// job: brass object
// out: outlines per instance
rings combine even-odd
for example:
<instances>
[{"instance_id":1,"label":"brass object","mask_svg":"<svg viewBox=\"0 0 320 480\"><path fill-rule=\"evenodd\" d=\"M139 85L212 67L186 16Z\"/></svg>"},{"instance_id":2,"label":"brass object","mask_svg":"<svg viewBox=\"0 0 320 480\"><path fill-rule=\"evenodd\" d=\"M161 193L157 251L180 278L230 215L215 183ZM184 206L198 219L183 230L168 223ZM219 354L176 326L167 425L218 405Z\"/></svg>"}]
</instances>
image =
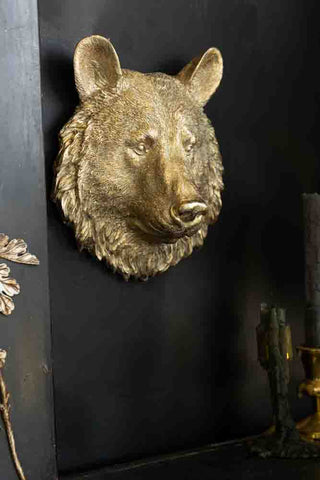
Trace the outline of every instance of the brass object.
<instances>
[{"instance_id":1,"label":"brass object","mask_svg":"<svg viewBox=\"0 0 320 480\"><path fill-rule=\"evenodd\" d=\"M31 254L27 250L27 246L26 242L22 239L12 239L10 242L8 236L0 232L0 258L12 261L16 263L19 263L33 265L39 265L40 262L36 256Z\"/></svg>"},{"instance_id":2,"label":"brass object","mask_svg":"<svg viewBox=\"0 0 320 480\"><path fill-rule=\"evenodd\" d=\"M290 327L286 322L285 308L270 307L262 303L260 315L260 323L257 328L258 356L262 366L268 373L274 423L264 434L248 442L249 449L252 454L265 458L269 457L292 458L319 458L320 450L318 446L305 441L298 429L292 416L288 397L289 371L289 361L293 356Z\"/></svg>"},{"instance_id":3,"label":"brass object","mask_svg":"<svg viewBox=\"0 0 320 480\"><path fill-rule=\"evenodd\" d=\"M5 350L0 349L0 411L5 428L12 458L19 480L26 480L22 467L17 454L13 430L10 415L10 406L9 402L10 396L7 390L2 371L5 365L7 354ZM0 237L0 258L19 263L31 265L39 265L40 262L36 256L31 254L27 251L27 246L23 239L13 239L9 242L9 237L1 232ZM0 313L7 315L11 314L15 307L12 297L20 293L20 287L16 280L9 277L10 269L4 262L0 266Z\"/></svg>"},{"instance_id":4,"label":"brass object","mask_svg":"<svg viewBox=\"0 0 320 480\"><path fill-rule=\"evenodd\" d=\"M127 279L131 277L145 279L166 270L191 254L194 248L202 245L207 234L208 226L217 220L221 208L222 170L221 157L214 130L202 109L218 87L222 77L223 64L220 52L213 47L190 62L175 77L160 73L145 74L121 68L118 56L111 42L103 37L96 35L82 39L75 49L74 60L75 81L81 102L73 116L60 132L60 150L55 166L56 173L53 197L60 204L65 220L73 226L79 246L88 250L100 260L104 260Z\"/></svg>"},{"instance_id":5,"label":"brass object","mask_svg":"<svg viewBox=\"0 0 320 480\"><path fill-rule=\"evenodd\" d=\"M0 349L0 392L1 396L0 401L0 410L6 432L11 454L18 477L21 480L26 480L22 467L17 454L14 435L11 421L10 416L10 403L9 405L10 394L8 393L6 383L5 383L2 371L5 365L7 354L5 350Z\"/></svg>"},{"instance_id":6,"label":"brass object","mask_svg":"<svg viewBox=\"0 0 320 480\"><path fill-rule=\"evenodd\" d=\"M299 387L299 396L306 395L315 399L315 413L299 422L297 426L302 437L307 440L310 441L320 440L320 348L314 348L302 346L297 347L297 348L303 364L305 372L305 379Z\"/></svg>"},{"instance_id":7,"label":"brass object","mask_svg":"<svg viewBox=\"0 0 320 480\"><path fill-rule=\"evenodd\" d=\"M8 236L0 232L0 258L6 259L18 263L33 265L39 265L40 262L36 256L31 254L27 250L27 245L23 239L12 239L10 242ZM0 266L0 313L7 315L11 314L15 307L12 297L20 293L20 287L16 280L9 277L10 269L4 262Z\"/></svg>"},{"instance_id":8,"label":"brass object","mask_svg":"<svg viewBox=\"0 0 320 480\"><path fill-rule=\"evenodd\" d=\"M15 308L14 303L12 297L20 293L20 287L16 280L9 277L10 272L10 268L6 264L2 263L0 266L0 313L6 315L10 315Z\"/></svg>"}]
</instances>

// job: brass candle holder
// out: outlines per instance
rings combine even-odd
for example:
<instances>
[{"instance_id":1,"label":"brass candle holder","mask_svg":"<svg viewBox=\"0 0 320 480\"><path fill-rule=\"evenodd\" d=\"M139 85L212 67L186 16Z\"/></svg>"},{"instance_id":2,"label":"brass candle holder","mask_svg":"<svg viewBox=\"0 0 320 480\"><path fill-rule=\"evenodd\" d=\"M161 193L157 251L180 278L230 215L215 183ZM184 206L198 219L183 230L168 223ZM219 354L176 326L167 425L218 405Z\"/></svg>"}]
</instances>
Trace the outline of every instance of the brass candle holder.
<instances>
[{"instance_id":1,"label":"brass candle holder","mask_svg":"<svg viewBox=\"0 0 320 480\"><path fill-rule=\"evenodd\" d=\"M302 346L297 347L297 348L303 364L305 372L305 379L299 387L299 396L306 395L314 399L315 407L315 413L311 415L299 422L298 421L297 427L301 436L305 440L313 442L320 440L320 348L317 348Z\"/></svg>"},{"instance_id":2,"label":"brass candle holder","mask_svg":"<svg viewBox=\"0 0 320 480\"><path fill-rule=\"evenodd\" d=\"M292 416L289 401L288 385L290 380L289 363L293 356L290 326L286 322L285 308L269 307L262 303L260 313L260 323L257 328L258 357L261 365L268 373L271 399L273 412L274 424L265 434L249 442L249 449L252 454L265 458L269 457L292 458L320 458L320 442L315 443L314 440L320 439L320 349L304 347L298 347L306 371L306 379L300 387L300 394L306 393L311 396L316 396L318 403L318 408L315 414L297 425Z\"/></svg>"}]
</instances>

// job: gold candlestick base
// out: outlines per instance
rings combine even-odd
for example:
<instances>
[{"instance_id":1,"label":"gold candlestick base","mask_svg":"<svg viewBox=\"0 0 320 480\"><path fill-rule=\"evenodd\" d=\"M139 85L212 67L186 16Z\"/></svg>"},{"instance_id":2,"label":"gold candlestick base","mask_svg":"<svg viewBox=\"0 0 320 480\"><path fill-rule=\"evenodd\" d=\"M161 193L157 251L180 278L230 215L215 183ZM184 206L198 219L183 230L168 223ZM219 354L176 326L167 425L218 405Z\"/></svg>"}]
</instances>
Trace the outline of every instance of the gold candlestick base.
<instances>
[{"instance_id":1,"label":"gold candlestick base","mask_svg":"<svg viewBox=\"0 0 320 480\"><path fill-rule=\"evenodd\" d=\"M316 411L316 413L297 423L297 428L302 438L307 441L315 441L319 442L320 438L320 413Z\"/></svg>"},{"instance_id":2,"label":"gold candlestick base","mask_svg":"<svg viewBox=\"0 0 320 480\"><path fill-rule=\"evenodd\" d=\"M297 423L297 429L304 440L314 442L319 442L320 438L320 348L315 348L300 346L297 349L301 358L304 367L306 378L299 387L299 396L306 395L315 398L316 402L316 412L312 415L304 419Z\"/></svg>"}]
</instances>

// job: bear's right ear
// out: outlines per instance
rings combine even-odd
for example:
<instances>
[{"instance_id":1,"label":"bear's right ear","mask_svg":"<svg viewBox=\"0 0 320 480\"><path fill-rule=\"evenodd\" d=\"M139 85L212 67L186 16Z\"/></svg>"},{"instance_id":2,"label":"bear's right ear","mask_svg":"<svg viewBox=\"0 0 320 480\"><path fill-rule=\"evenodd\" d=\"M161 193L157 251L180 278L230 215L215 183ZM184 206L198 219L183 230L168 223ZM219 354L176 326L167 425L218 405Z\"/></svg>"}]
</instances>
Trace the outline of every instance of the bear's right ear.
<instances>
[{"instance_id":1,"label":"bear's right ear","mask_svg":"<svg viewBox=\"0 0 320 480\"><path fill-rule=\"evenodd\" d=\"M195 58L184 67L179 73L177 77L187 88L196 100L203 106L207 103L209 99L219 86L223 72L223 60L220 52L218 49L211 47L204 54Z\"/></svg>"},{"instance_id":2,"label":"bear's right ear","mask_svg":"<svg viewBox=\"0 0 320 480\"><path fill-rule=\"evenodd\" d=\"M101 88L106 88L112 90L116 88L122 75L119 59L113 46L110 41L103 37L98 35L94 35L83 39L77 44L74 55L74 65L75 81L81 102Z\"/></svg>"}]
</instances>

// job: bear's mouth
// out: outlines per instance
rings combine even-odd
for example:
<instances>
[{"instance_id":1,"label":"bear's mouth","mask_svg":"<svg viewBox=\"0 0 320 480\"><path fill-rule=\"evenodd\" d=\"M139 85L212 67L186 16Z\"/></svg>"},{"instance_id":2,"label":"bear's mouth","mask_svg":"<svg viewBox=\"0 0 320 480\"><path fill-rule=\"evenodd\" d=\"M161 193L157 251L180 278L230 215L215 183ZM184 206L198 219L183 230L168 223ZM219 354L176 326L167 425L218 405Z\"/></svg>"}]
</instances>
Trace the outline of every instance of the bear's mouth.
<instances>
[{"instance_id":1,"label":"bear's mouth","mask_svg":"<svg viewBox=\"0 0 320 480\"><path fill-rule=\"evenodd\" d=\"M196 234L202 228L203 224L203 220L192 225L187 228L181 226L173 225L162 223L161 225L156 222L149 221L145 222L135 218L136 219L131 219L130 223L132 227L141 237L145 239L149 242L156 243L175 243L181 238L186 236L190 237Z\"/></svg>"}]
</instances>

